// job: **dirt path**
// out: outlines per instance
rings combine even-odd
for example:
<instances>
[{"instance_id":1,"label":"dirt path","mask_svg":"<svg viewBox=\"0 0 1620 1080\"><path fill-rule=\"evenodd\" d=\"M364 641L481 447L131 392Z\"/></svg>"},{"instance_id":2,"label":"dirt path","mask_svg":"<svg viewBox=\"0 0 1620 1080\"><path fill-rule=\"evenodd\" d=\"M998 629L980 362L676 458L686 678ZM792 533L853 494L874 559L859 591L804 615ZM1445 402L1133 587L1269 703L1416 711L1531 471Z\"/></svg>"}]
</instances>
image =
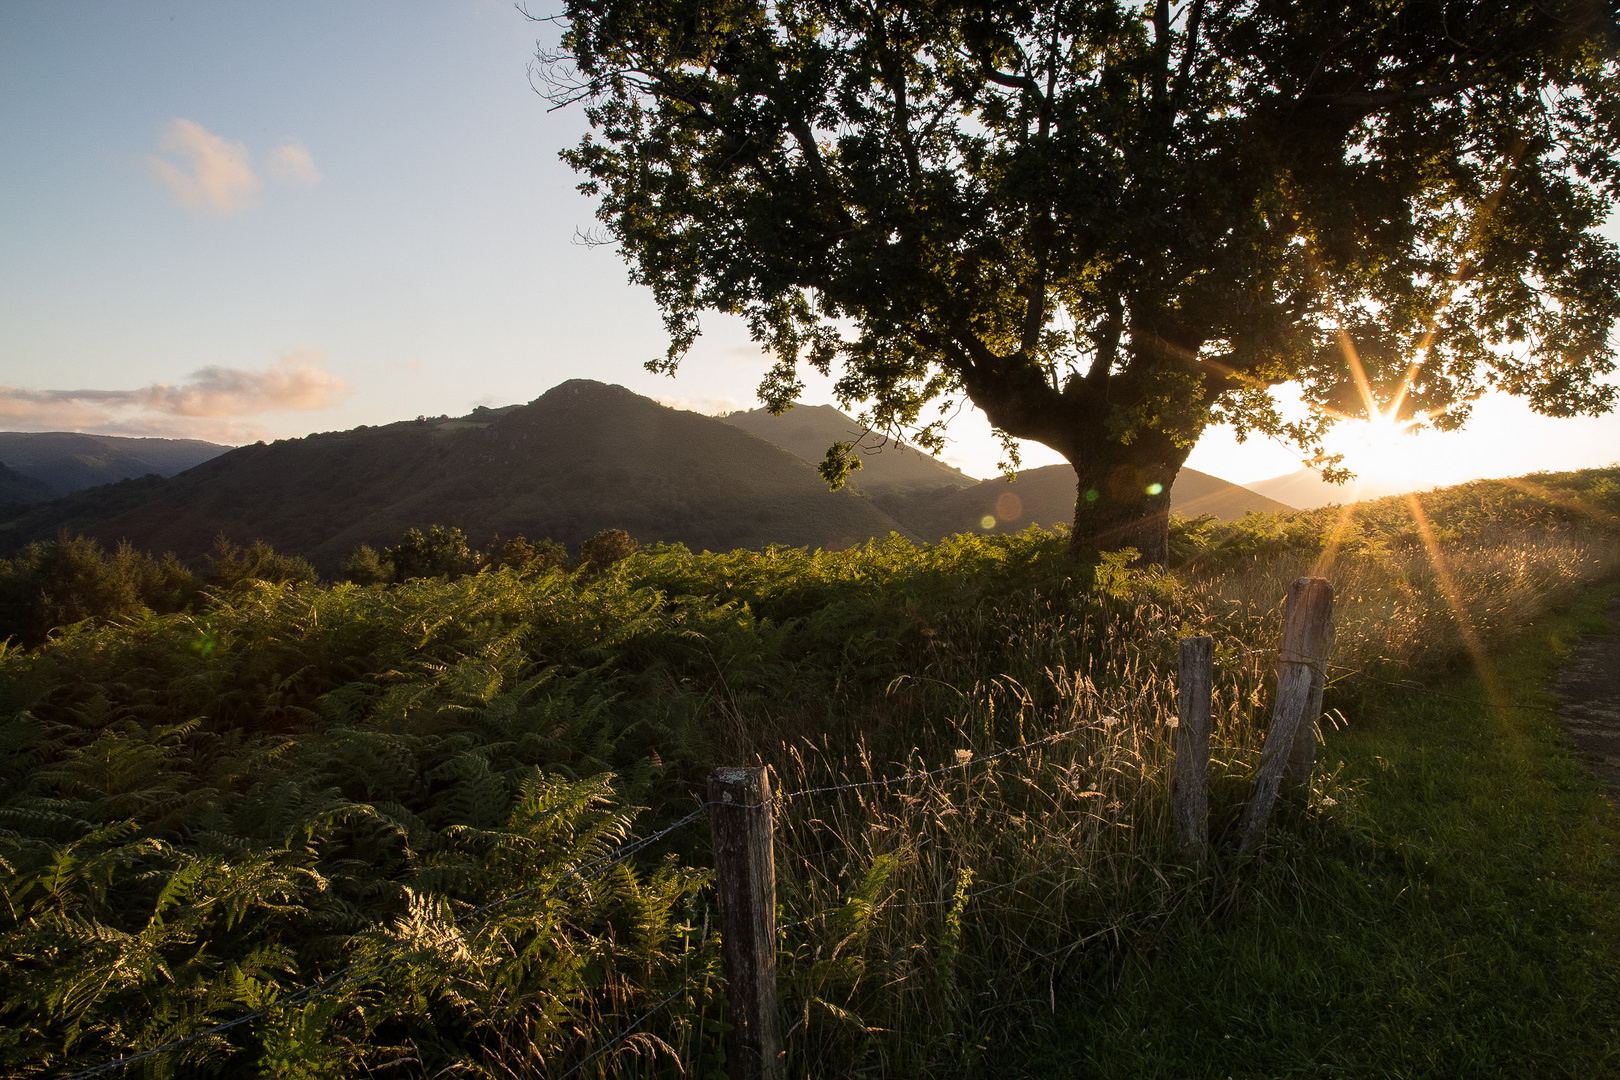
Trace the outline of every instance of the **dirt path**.
<instances>
[{"instance_id":1,"label":"dirt path","mask_svg":"<svg viewBox=\"0 0 1620 1080\"><path fill-rule=\"evenodd\" d=\"M1571 663L1564 668L1553 690L1562 701L1561 710L1569 733L1582 760L1614 789L1620 793L1620 633L1586 636L1576 648ZM1620 597L1616 597L1607 614L1612 623L1620 630Z\"/></svg>"}]
</instances>

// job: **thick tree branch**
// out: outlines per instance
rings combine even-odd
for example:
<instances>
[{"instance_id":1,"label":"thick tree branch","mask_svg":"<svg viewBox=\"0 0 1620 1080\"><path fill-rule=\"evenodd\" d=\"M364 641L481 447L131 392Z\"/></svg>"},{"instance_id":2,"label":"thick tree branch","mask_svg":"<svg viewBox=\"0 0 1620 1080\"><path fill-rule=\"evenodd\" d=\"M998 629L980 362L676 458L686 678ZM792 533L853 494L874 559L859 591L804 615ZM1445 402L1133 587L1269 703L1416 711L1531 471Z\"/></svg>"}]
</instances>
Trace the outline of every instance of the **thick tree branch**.
<instances>
[{"instance_id":1,"label":"thick tree branch","mask_svg":"<svg viewBox=\"0 0 1620 1080\"><path fill-rule=\"evenodd\" d=\"M983 67L983 72L987 80L1010 89L1020 89L1039 96L1040 88L1033 78L1002 72L993 68L986 62Z\"/></svg>"},{"instance_id":2,"label":"thick tree branch","mask_svg":"<svg viewBox=\"0 0 1620 1080\"><path fill-rule=\"evenodd\" d=\"M1410 89L1348 93L1307 94L1296 99L1299 105L1355 108L1371 113L1404 105L1448 97L1479 86L1490 80L1490 71L1480 71L1472 77L1442 84L1415 87Z\"/></svg>"},{"instance_id":3,"label":"thick tree branch","mask_svg":"<svg viewBox=\"0 0 1620 1080\"><path fill-rule=\"evenodd\" d=\"M1189 88L1187 84L1193 67L1198 49L1202 18L1206 0L1194 0L1188 19L1187 28L1182 54L1175 85L1172 91L1171 113L1179 112L1179 104L1184 98Z\"/></svg>"},{"instance_id":4,"label":"thick tree branch","mask_svg":"<svg viewBox=\"0 0 1620 1080\"><path fill-rule=\"evenodd\" d=\"M1092 363L1085 377L1085 382L1095 390L1100 390L1106 385L1116 359L1123 329L1123 304L1118 294L1111 294L1108 299L1104 321L1093 336L1095 351Z\"/></svg>"},{"instance_id":5,"label":"thick tree branch","mask_svg":"<svg viewBox=\"0 0 1620 1080\"><path fill-rule=\"evenodd\" d=\"M818 191L818 197L843 225L852 232L858 227L838 189L838 185L827 168L809 123L801 117L795 117L785 125L799 146Z\"/></svg>"}]
</instances>

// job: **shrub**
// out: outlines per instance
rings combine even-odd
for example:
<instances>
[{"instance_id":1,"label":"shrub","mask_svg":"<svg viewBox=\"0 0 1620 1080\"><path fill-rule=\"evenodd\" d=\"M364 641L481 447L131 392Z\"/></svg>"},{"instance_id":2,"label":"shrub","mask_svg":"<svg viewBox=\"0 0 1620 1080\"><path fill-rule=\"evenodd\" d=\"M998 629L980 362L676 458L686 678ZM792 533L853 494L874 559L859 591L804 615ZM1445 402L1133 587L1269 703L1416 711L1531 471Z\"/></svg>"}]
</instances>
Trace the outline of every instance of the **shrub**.
<instances>
[{"instance_id":1,"label":"shrub","mask_svg":"<svg viewBox=\"0 0 1620 1080\"><path fill-rule=\"evenodd\" d=\"M1165 801L1178 636L1209 632L1217 643L1211 831L1231 829L1260 752L1282 592L1301 573L1328 572L1336 588L1337 664L1402 678L1465 658L1461 621L1485 650L1619 567L1613 472L1533 479L1541 495L1477 484L1422 498L1445 559L1430 558L1408 502L1181 528L1182 570L1133 571L1117 556L1088 573L1069 556L1065 539L1037 530L915 546L898 537L841 552L778 548L703 554L659 544L624 560L625 534L586 559L609 574L527 573L539 561L515 540L491 546L486 573L415 577L384 590L293 584L213 593L204 609L60 634L36 651L0 650L0 843L0 1073L49 1076L207 1028L343 970L330 991L153 1060L152 1075L393 1075L407 1053L421 1075L561 1075L640 1016L648 1023L581 1075L676 1074L672 1052L697 1076L710 1075L717 1041L711 854L697 822L583 884L572 877L629 837L687 818L713 765L765 762L785 792L776 828L781 980L794 1075L963 1075L973 1047L1025 1037L1058 1002L1148 952L1179 924L1244 911L1246 879L1225 876L1206 900L1169 863ZM1277 831L1347 848L1354 778L1327 775ZM1349 679L1330 688L1330 707L1356 722L1366 688ZM418 547L466 551L458 531L430 530Z\"/></svg>"},{"instance_id":2,"label":"shrub","mask_svg":"<svg viewBox=\"0 0 1620 1080\"><path fill-rule=\"evenodd\" d=\"M402 582L417 578L440 578L453 579L476 571L480 563L477 554L470 549L465 536L459 528L434 524L425 534L417 528L407 529L397 545L386 550L383 557L393 568L394 581Z\"/></svg>"},{"instance_id":3,"label":"shrub","mask_svg":"<svg viewBox=\"0 0 1620 1080\"><path fill-rule=\"evenodd\" d=\"M318 575L310 563L299 557L279 554L264 540L256 540L246 548L235 545L222 533L216 537L214 549L205 559L204 582L212 587L224 591L237 591L257 581L276 584L293 583L312 583L318 581Z\"/></svg>"},{"instance_id":4,"label":"shrub","mask_svg":"<svg viewBox=\"0 0 1620 1080\"><path fill-rule=\"evenodd\" d=\"M637 542L624 530L615 528L600 531L581 544L580 554L582 563L591 573L598 573L634 553L638 548Z\"/></svg>"},{"instance_id":5,"label":"shrub","mask_svg":"<svg viewBox=\"0 0 1620 1080\"><path fill-rule=\"evenodd\" d=\"M181 611L190 604L198 588L192 574L170 553L157 558L136 551L125 542L110 557L97 541L80 536L70 538L65 535L56 541L36 542L12 560L0 559L0 639L13 636L26 645L39 645L53 629L86 620L103 622L136 614L144 608L163 613Z\"/></svg>"},{"instance_id":6,"label":"shrub","mask_svg":"<svg viewBox=\"0 0 1620 1080\"><path fill-rule=\"evenodd\" d=\"M504 541L498 534L486 548L482 558L484 567L491 570L509 568L528 574L536 574L566 567L568 563L567 548L561 543L547 537L533 543L520 536Z\"/></svg>"},{"instance_id":7,"label":"shrub","mask_svg":"<svg viewBox=\"0 0 1620 1080\"><path fill-rule=\"evenodd\" d=\"M362 544L355 551L340 567L340 574L343 579L358 585L369 585L384 584L392 580L394 575L393 565L368 544Z\"/></svg>"}]
</instances>

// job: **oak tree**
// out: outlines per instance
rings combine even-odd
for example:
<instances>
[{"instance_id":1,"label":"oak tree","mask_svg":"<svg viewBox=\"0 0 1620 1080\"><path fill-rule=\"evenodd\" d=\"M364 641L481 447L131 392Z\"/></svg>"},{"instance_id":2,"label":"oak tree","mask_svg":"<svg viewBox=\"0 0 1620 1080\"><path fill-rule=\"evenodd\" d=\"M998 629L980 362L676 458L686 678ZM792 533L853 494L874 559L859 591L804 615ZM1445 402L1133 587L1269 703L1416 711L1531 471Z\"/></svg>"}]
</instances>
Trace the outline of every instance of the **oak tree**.
<instances>
[{"instance_id":1,"label":"oak tree","mask_svg":"<svg viewBox=\"0 0 1620 1080\"><path fill-rule=\"evenodd\" d=\"M566 154L631 268L661 304L672 344L652 369L673 372L697 335L703 310L740 314L774 359L760 393L778 411L801 391L800 364L837 376L836 394L878 429L939 449L941 422L924 409L965 394L1005 438L1036 440L1062 453L1077 472L1076 548L1128 547L1162 561L1171 484L1195 442L1211 423L1285 439L1330 471L1321 436L1334 419L1373 411L1446 429L1461 424L1480 393L1498 387L1555 417L1612 408L1613 329L1620 312L1620 254L1601 231L1620 184L1620 86L1616 77L1614 12L1601 0L1394 0L1357 4L1316 0L1038 0L997 4L858 0L566 0L560 48L540 53L542 89L557 106L582 101L593 131ZM1275 390L1291 383L1309 409L1285 415ZM848 470L835 447L822 468L835 485Z\"/></svg>"}]
</instances>

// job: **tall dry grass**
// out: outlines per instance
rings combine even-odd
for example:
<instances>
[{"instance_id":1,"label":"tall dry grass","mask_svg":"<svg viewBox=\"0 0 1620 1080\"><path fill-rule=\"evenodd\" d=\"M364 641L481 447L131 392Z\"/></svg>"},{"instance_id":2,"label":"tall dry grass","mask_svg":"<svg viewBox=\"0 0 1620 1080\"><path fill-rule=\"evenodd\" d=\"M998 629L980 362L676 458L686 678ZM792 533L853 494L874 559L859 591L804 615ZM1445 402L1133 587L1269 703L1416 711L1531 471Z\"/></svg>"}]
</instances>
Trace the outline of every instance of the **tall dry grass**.
<instances>
[{"instance_id":1,"label":"tall dry grass","mask_svg":"<svg viewBox=\"0 0 1620 1080\"><path fill-rule=\"evenodd\" d=\"M1539 617L1568 605L1579 592L1620 573L1620 537L1603 505L1587 499L1586 512L1527 525L1499 514L1458 527L1442 517L1438 528L1406 499L1332 515L1301 543L1161 575L1124 573L1116 564L1098 579L1106 602L1088 607L1030 596L989 601L942 626L927 679L949 691L930 695L931 722L910 728L916 747L885 757L873 750L882 733L800 741L771 758L781 790L834 787L784 804L777 817L785 1006L791 1075L995 1075L985 1050L1036 1037L1087 980L1106 979L1125 951L1152 949L1157 929L1176 917L1208 918L1247 902L1230 852L1200 874L1177 866L1169 840L1168 773L1173 756L1175 641L1187 633L1209 633L1217 640L1210 826L1219 852L1234 826L1263 742L1283 594L1295 577L1328 576L1335 587L1335 679L1325 722L1355 724L1392 680L1424 681L1461 663L1490 667L1493 651ZM1319 771L1307 798L1283 811L1293 835L1354 843L1356 778ZM975 650L989 630L1007 642L991 664ZM969 763L1022 743L1044 744L982 764ZM1289 526L1272 520L1249 527L1270 534Z\"/></svg>"}]
</instances>

